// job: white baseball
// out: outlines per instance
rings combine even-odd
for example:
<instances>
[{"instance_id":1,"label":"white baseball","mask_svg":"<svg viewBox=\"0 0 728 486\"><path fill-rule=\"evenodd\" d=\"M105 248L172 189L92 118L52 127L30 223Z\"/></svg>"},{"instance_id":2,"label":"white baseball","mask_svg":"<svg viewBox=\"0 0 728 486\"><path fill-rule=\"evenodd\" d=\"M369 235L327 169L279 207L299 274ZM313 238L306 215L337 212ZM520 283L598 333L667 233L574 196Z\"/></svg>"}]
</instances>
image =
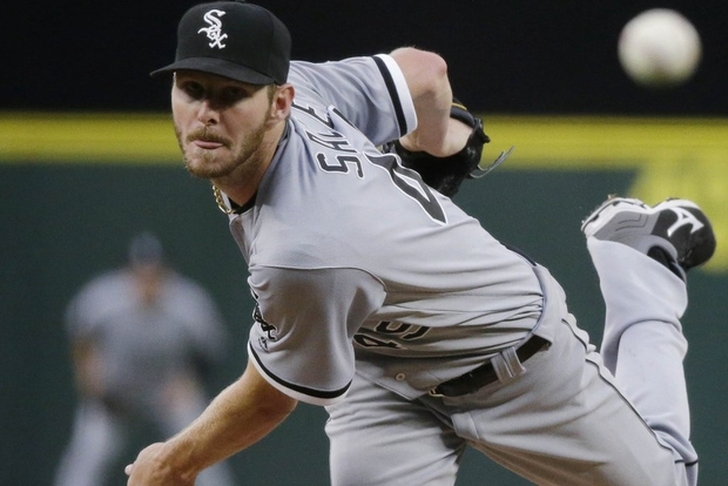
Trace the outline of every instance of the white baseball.
<instances>
[{"instance_id":1,"label":"white baseball","mask_svg":"<svg viewBox=\"0 0 728 486\"><path fill-rule=\"evenodd\" d=\"M635 17L626 24L620 34L618 45L619 60L626 74L637 83L649 87L668 87L680 85L685 82L694 74L702 55L702 48L699 34L690 21L674 10L658 8L645 11Z\"/></svg>"}]
</instances>

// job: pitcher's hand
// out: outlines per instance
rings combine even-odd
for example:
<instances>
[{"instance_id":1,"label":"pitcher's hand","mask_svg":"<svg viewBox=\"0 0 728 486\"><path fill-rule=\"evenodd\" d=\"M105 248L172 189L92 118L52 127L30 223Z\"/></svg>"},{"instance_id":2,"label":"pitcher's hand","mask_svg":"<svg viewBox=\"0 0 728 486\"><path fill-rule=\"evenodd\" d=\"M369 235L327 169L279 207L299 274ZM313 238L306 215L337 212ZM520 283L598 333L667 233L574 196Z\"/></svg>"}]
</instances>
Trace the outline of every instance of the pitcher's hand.
<instances>
[{"instance_id":1,"label":"pitcher's hand","mask_svg":"<svg viewBox=\"0 0 728 486\"><path fill-rule=\"evenodd\" d=\"M174 470L171 466L165 459L165 443L154 443L141 451L134 462L125 467L125 472L129 477L127 482L127 486L194 486L196 476L185 477L179 472Z\"/></svg>"}]
</instances>

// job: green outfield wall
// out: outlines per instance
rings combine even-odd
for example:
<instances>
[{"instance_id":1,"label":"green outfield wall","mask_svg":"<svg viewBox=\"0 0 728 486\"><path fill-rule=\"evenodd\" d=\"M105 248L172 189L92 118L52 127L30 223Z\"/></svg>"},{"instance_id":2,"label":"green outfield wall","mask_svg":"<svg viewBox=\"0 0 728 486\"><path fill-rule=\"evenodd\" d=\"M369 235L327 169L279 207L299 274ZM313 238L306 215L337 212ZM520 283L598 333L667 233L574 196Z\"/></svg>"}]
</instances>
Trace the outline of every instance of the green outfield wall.
<instances>
[{"instance_id":1,"label":"green outfield wall","mask_svg":"<svg viewBox=\"0 0 728 486\"><path fill-rule=\"evenodd\" d=\"M168 115L109 115L0 113L0 277L0 485L48 485L69 433L75 401L66 335L61 322L64 307L77 288L96 273L123 262L129 237L141 230L154 230L164 243L170 261L185 274L201 282L214 295L223 312L232 337L226 365L215 372L211 392L221 388L242 373L252 303L248 294L246 266L229 234L225 217L215 206L208 183L189 176L181 166ZM728 367L724 360L728 325L728 119L548 117L484 115L492 141L486 157L515 144L513 158L486 179L466 184L456 199L499 238L518 247L550 268L566 289L571 309L596 343L600 341L604 308L579 228L581 219L609 193L639 196L652 203L671 195L692 198L702 205L714 222L720 248L711 265L690 273L690 307L683 322L690 344L686 365L693 415L693 438L701 457L701 485L723 485L728 475L728 424L723 417L728 405ZM230 459L242 485L328 485L327 441L322 429L326 414L319 408L301 405L286 424L251 449ZM529 484L473 453L466 454L458 485L522 485ZM132 431L135 443L120 462L116 485L125 484L122 467L151 436L144 426Z\"/></svg>"}]
</instances>

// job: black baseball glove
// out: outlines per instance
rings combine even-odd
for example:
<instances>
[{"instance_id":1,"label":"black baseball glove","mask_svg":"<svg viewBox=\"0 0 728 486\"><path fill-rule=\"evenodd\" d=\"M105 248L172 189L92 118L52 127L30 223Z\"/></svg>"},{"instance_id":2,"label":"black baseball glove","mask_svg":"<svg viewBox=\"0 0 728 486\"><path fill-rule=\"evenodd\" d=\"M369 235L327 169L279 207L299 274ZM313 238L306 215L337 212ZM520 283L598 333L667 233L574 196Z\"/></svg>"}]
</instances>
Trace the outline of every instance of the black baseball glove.
<instances>
[{"instance_id":1,"label":"black baseball glove","mask_svg":"<svg viewBox=\"0 0 728 486\"><path fill-rule=\"evenodd\" d=\"M447 157L436 157L425 152L413 152L404 148L398 140L383 145L383 151L399 155L403 165L418 172L426 184L449 197L453 197L458 191L460 186L465 179L479 178L489 172L506 159L513 149L501 154L495 162L485 169L479 168L484 144L490 142L490 138L484 133L482 120L469 112L466 107L454 99L450 116L470 126L473 130L464 148L459 152Z\"/></svg>"}]
</instances>

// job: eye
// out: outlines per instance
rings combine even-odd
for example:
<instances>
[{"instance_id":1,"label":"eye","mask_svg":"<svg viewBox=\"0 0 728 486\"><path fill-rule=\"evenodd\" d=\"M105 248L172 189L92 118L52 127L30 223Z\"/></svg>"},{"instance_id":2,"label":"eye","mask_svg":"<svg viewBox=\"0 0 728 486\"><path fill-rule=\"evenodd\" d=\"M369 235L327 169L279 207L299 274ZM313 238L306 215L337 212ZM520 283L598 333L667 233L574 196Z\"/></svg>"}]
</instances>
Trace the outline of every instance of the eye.
<instances>
[{"instance_id":1,"label":"eye","mask_svg":"<svg viewBox=\"0 0 728 486\"><path fill-rule=\"evenodd\" d=\"M204 87L198 82L188 80L180 84L180 89L192 99L203 99L205 92Z\"/></svg>"},{"instance_id":2,"label":"eye","mask_svg":"<svg viewBox=\"0 0 728 486\"><path fill-rule=\"evenodd\" d=\"M235 103L248 96L248 92L243 88L239 86L226 86L220 91L219 96L220 102L225 105L230 105Z\"/></svg>"}]
</instances>

